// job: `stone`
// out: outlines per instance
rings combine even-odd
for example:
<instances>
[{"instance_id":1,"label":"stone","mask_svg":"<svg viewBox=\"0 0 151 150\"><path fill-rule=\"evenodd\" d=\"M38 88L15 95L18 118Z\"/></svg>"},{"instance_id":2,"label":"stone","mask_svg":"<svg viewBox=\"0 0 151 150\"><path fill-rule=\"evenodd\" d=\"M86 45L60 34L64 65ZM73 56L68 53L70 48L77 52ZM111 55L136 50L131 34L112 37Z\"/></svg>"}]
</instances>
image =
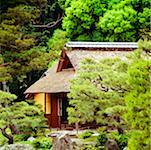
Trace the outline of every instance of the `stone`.
<instances>
[{"instance_id":1,"label":"stone","mask_svg":"<svg viewBox=\"0 0 151 150\"><path fill-rule=\"evenodd\" d=\"M120 150L118 145L116 141L114 140L108 140L105 144L105 149L108 150Z\"/></svg>"},{"instance_id":2,"label":"stone","mask_svg":"<svg viewBox=\"0 0 151 150\"><path fill-rule=\"evenodd\" d=\"M59 134L56 133L54 134L49 135L53 138L52 139L53 148L51 149L56 150L80 150L80 148L78 148L78 146L76 142L74 140L73 142L69 134L65 133Z\"/></svg>"},{"instance_id":3,"label":"stone","mask_svg":"<svg viewBox=\"0 0 151 150\"><path fill-rule=\"evenodd\" d=\"M34 137L30 137L26 140L29 141L34 141L36 139Z\"/></svg>"},{"instance_id":4,"label":"stone","mask_svg":"<svg viewBox=\"0 0 151 150\"><path fill-rule=\"evenodd\" d=\"M34 150L34 149L31 145L25 144L9 144L11 145L6 145L1 148L0 149L1 150Z\"/></svg>"},{"instance_id":5,"label":"stone","mask_svg":"<svg viewBox=\"0 0 151 150\"><path fill-rule=\"evenodd\" d=\"M90 136L96 137L100 135L99 133L95 133Z\"/></svg>"}]
</instances>

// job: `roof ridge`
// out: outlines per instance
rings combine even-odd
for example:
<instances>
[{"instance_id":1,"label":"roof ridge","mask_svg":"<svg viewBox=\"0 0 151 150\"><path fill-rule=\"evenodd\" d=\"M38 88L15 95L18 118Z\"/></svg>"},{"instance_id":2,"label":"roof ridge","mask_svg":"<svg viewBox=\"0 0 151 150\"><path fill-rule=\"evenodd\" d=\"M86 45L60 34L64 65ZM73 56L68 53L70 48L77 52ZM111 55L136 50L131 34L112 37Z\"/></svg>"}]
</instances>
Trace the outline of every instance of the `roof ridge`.
<instances>
[{"instance_id":1,"label":"roof ridge","mask_svg":"<svg viewBox=\"0 0 151 150\"><path fill-rule=\"evenodd\" d=\"M66 44L65 46L67 47L74 48L138 48L138 43L136 42L87 42L75 41L71 41L67 43Z\"/></svg>"}]
</instances>

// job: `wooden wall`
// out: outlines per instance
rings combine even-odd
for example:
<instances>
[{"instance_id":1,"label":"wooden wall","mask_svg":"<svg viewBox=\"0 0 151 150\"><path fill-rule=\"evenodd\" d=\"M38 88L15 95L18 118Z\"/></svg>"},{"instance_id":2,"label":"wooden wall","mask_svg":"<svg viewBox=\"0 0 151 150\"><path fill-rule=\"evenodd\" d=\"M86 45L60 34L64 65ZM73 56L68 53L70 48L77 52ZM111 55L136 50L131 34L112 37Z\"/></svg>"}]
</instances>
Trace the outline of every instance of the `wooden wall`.
<instances>
[{"instance_id":1,"label":"wooden wall","mask_svg":"<svg viewBox=\"0 0 151 150\"><path fill-rule=\"evenodd\" d=\"M36 93L38 94L34 94L34 99L36 103L41 105L42 106L42 110L46 113L44 114L51 114L51 101L50 97L51 99L50 94L44 93Z\"/></svg>"},{"instance_id":2,"label":"wooden wall","mask_svg":"<svg viewBox=\"0 0 151 150\"><path fill-rule=\"evenodd\" d=\"M42 110L45 111L44 98L45 100L45 93L36 93L38 94L34 94L34 99L36 103L36 104L40 104L42 106Z\"/></svg>"},{"instance_id":3,"label":"wooden wall","mask_svg":"<svg viewBox=\"0 0 151 150\"><path fill-rule=\"evenodd\" d=\"M59 110L58 112L59 107L59 103L58 99L63 97L67 95L63 93L57 94L58 93L54 94L40 93L38 93L34 95L34 99L36 103L42 105L42 110L44 111L45 115L45 116L48 120L49 127L50 125L52 128L56 128L60 127L61 123L61 116L59 114Z\"/></svg>"},{"instance_id":4,"label":"wooden wall","mask_svg":"<svg viewBox=\"0 0 151 150\"><path fill-rule=\"evenodd\" d=\"M47 93L45 94L46 98L45 96L46 100L45 98L46 107L45 110L45 114L51 114L51 98L50 94Z\"/></svg>"}]
</instances>

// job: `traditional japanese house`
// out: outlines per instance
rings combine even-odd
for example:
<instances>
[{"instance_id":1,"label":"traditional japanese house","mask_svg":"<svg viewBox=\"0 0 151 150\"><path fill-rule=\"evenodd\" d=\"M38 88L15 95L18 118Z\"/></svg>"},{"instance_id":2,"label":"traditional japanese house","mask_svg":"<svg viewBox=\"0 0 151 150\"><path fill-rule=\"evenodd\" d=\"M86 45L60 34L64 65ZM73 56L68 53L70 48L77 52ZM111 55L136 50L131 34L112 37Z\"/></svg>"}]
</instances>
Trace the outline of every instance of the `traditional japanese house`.
<instances>
[{"instance_id":1,"label":"traditional japanese house","mask_svg":"<svg viewBox=\"0 0 151 150\"><path fill-rule=\"evenodd\" d=\"M61 127L61 124L66 123L67 123L67 112L68 102L67 93L69 92L70 82L74 77L77 69L78 69L81 60L85 58L92 58L96 60L98 60L102 58L108 58L119 57L123 59L125 59L125 55L131 51L132 51L137 48L137 43L129 42L108 42L110 43L102 42L68 42L65 46L61 53L60 58L56 64L51 68L47 70L41 78L27 89L25 93L27 97L31 97L32 96L36 102L37 103L42 105L42 108L45 113L45 116L48 120L49 125L54 128Z\"/></svg>"}]
</instances>

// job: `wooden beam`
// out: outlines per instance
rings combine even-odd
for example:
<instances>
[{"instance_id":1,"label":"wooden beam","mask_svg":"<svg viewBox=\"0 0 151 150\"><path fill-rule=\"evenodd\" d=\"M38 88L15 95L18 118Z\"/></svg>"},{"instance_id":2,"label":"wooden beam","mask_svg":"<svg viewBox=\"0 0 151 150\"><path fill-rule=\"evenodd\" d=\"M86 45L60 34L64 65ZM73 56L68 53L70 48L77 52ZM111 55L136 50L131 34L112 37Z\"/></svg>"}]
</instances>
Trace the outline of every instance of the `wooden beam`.
<instances>
[{"instance_id":1,"label":"wooden beam","mask_svg":"<svg viewBox=\"0 0 151 150\"><path fill-rule=\"evenodd\" d=\"M46 93L44 93L44 109L46 115Z\"/></svg>"}]
</instances>

